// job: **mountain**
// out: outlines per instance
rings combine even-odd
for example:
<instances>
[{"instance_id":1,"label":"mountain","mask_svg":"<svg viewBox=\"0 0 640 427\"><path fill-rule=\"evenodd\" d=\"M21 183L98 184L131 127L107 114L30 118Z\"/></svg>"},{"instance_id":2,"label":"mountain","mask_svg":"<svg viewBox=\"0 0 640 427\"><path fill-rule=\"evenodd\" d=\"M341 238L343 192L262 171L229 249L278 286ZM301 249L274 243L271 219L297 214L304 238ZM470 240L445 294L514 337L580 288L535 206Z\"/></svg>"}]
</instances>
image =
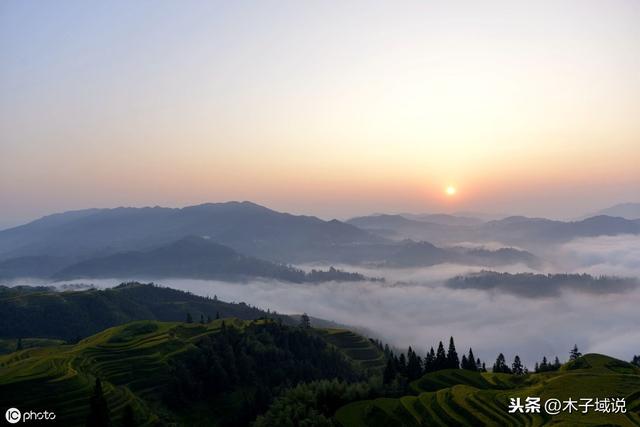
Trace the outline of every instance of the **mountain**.
<instances>
[{"instance_id":1,"label":"mountain","mask_svg":"<svg viewBox=\"0 0 640 427\"><path fill-rule=\"evenodd\" d=\"M621 203L599 211L596 213L587 216L607 215L608 216L621 217L627 219L640 219L640 203Z\"/></svg>"},{"instance_id":2,"label":"mountain","mask_svg":"<svg viewBox=\"0 0 640 427\"><path fill-rule=\"evenodd\" d=\"M418 240L425 240L437 244L446 244L455 241L465 241L464 236L470 234L474 229L472 225L462 224L457 224L453 221L432 222L421 219L414 216L410 219L402 215L377 214L368 216L351 218L346 222L362 229L388 239L401 240L407 239Z\"/></svg>"},{"instance_id":3,"label":"mountain","mask_svg":"<svg viewBox=\"0 0 640 427\"><path fill-rule=\"evenodd\" d=\"M478 225L486 221L483 219L471 216L453 214L418 214L402 213L401 215L406 218L426 222L444 225Z\"/></svg>"},{"instance_id":4,"label":"mountain","mask_svg":"<svg viewBox=\"0 0 640 427\"><path fill-rule=\"evenodd\" d=\"M639 283L638 279L607 276L597 277L586 274L546 274L520 273L515 274L490 271L482 271L482 272L459 276L447 280L446 285L454 289L476 289L494 292L507 293L522 297L537 298L558 296L563 290L571 290L583 293L597 294L622 293L638 288Z\"/></svg>"},{"instance_id":5,"label":"mountain","mask_svg":"<svg viewBox=\"0 0 640 427\"><path fill-rule=\"evenodd\" d=\"M472 225L441 224L406 218L400 215L381 215L352 218L348 223L384 237L399 240L406 239L425 240L438 245L453 245L464 242L498 242L508 245L514 245L529 249L537 249L546 245L565 242L577 238L624 234L640 234L640 219L634 220L603 215L595 216L578 221L565 222L543 218L532 218L521 216L513 216Z\"/></svg>"},{"instance_id":6,"label":"mountain","mask_svg":"<svg viewBox=\"0 0 640 427\"><path fill-rule=\"evenodd\" d=\"M588 354L562 366L558 371L532 374L524 376L487 372L483 373L463 370L443 370L430 373L410 384L415 394L392 399L384 398L354 402L340 408L334 416L342 427L379 426L417 427L426 425L436 427L493 425L516 426L524 425L539 426L555 425L574 426L590 425L611 426L637 426L640 422L640 369L629 363L599 354ZM583 403L580 399L592 399L590 403L595 404L595 399L625 398L626 412L598 411L592 406L586 414L580 409L569 412L564 410L553 416L544 413L544 403L549 399L559 399L564 402L571 397L578 404ZM520 398L523 403L527 397L541 397L541 413L509 412L510 398Z\"/></svg>"},{"instance_id":7,"label":"mountain","mask_svg":"<svg viewBox=\"0 0 640 427\"><path fill-rule=\"evenodd\" d=\"M81 278L124 278L131 279L184 278L215 279L235 281L258 277L299 283L308 282L365 280L365 276L355 273L348 273L333 269L324 272L315 270L310 273L289 266L242 255L230 248L200 237L187 237L167 245L146 251L135 251L119 253L103 257L89 259L67 267L51 276L58 280L67 280Z\"/></svg>"},{"instance_id":8,"label":"mountain","mask_svg":"<svg viewBox=\"0 0 640 427\"><path fill-rule=\"evenodd\" d=\"M92 209L51 215L18 227L0 231L0 260L25 256L55 255L75 261L127 251L142 250L169 243L188 236L208 237L217 242L245 254L279 262L300 262L321 260L337 246L348 246L369 243L379 243L385 240L353 226L336 220L324 221L315 217L294 215L278 212L250 202L229 202L225 203L210 203L176 209L159 207L139 208Z\"/></svg>"},{"instance_id":9,"label":"mountain","mask_svg":"<svg viewBox=\"0 0 640 427\"><path fill-rule=\"evenodd\" d=\"M509 244L519 245L526 247L533 245L543 245L551 243L562 243L576 238L626 234L640 234L640 220L628 220L623 218L600 215L577 221L566 222L539 218L532 218L516 216L483 224L478 231L477 237L484 239L492 239Z\"/></svg>"}]
</instances>

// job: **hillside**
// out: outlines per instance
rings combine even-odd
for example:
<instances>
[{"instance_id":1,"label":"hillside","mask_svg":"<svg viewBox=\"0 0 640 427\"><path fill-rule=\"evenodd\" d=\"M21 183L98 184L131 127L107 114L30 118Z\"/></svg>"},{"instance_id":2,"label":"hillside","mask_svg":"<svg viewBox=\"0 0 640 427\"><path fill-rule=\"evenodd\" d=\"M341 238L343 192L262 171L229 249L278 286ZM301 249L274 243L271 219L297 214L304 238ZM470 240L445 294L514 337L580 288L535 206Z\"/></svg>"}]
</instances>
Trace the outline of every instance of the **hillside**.
<instances>
[{"instance_id":1,"label":"hillside","mask_svg":"<svg viewBox=\"0 0 640 427\"><path fill-rule=\"evenodd\" d=\"M112 289L71 291L60 292L50 288L17 287L9 288L0 286L0 338L25 338L30 337L72 340L89 336L110 327L137 320L184 321L188 312L198 322L201 316L215 319L216 315L250 320L265 316L269 313L242 303L229 303L214 299L197 296L186 292L164 287L133 282L120 285ZM282 318L285 323L296 323L284 316L276 316Z\"/></svg>"},{"instance_id":2,"label":"hillside","mask_svg":"<svg viewBox=\"0 0 640 427\"><path fill-rule=\"evenodd\" d=\"M362 378L359 355L349 351L353 341L368 343L356 334L344 343L347 347L343 352L340 341L327 342L324 332L284 326L272 321L245 321L227 318L206 324L195 324L141 321L110 328L73 345L28 349L0 357L0 407L10 407L16 404L36 410L55 409L58 422L68 426L83 425L89 412L89 401L96 376L100 378L112 420L119 426L127 406L132 408L139 425L150 426L159 422L192 425L244 425L263 410L280 387L306 381L338 377L355 379ZM362 353L367 358L377 355L378 349L370 343ZM333 335L341 332L334 330L326 333ZM201 363L214 363L208 367Z\"/></svg>"},{"instance_id":3,"label":"hillside","mask_svg":"<svg viewBox=\"0 0 640 427\"><path fill-rule=\"evenodd\" d=\"M340 408L335 416L343 427L409 426L475 426L479 425L506 426L538 426L549 425L568 426L583 425L640 426L640 369L630 364L604 355L589 354L563 366L558 372L550 372L521 377L505 374L482 373L459 370L447 370L430 373L413 383L412 387L418 394L397 398L383 398L352 403ZM627 414L598 413L592 410L587 414L562 412L557 415L522 413L508 413L509 400L513 398L539 397L544 401L551 398L565 399L626 397Z\"/></svg>"}]
</instances>

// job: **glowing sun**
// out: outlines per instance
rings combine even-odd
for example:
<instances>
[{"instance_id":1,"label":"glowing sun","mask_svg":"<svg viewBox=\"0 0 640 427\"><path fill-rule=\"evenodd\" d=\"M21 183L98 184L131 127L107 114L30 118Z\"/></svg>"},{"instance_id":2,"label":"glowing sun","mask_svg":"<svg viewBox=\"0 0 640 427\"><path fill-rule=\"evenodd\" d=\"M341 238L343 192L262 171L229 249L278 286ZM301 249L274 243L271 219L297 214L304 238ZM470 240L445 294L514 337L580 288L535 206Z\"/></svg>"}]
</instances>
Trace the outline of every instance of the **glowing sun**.
<instances>
[{"instance_id":1,"label":"glowing sun","mask_svg":"<svg viewBox=\"0 0 640 427\"><path fill-rule=\"evenodd\" d=\"M446 195L448 196L452 196L456 194L457 190L454 186L448 186L445 190Z\"/></svg>"}]
</instances>

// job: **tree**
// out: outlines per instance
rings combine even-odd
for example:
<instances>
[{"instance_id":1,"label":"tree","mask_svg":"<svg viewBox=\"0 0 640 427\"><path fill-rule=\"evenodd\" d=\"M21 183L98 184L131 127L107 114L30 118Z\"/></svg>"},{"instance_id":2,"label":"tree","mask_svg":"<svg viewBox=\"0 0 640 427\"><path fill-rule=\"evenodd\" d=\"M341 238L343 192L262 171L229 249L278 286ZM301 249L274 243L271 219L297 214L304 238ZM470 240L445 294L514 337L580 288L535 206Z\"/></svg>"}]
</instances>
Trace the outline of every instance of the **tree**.
<instances>
[{"instance_id":1,"label":"tree","mask_svg":"<svg viewBox=\"0 0 640 427\"><path fill-rule=\"evenodd\" d=\"M87 427L107 427L111 425L107 403L104 397L101 379L96 378L94 387L94 391L90 401L90 412L87 421Z\"/></svg>"},{"instance_id":2,"label":"tree","mask_svg":"<svg viewBox=\"0 0 640 427\"><path fill-rule=\"evenodd\" d=\"M207 315L207 323L211 323L212 321L212 319L210 315Z\"/></svg>"},{"instance_id":3,"label":"tree","mask_svg":"<svg viewBox=\"0 0 640 427\"><path fill-rule=\"evenodd\" d=\"M511 371L507 365L505 361L505 356L501 353L497 357L496 361L493 366L492 371L495 373L511 373Z\"/></svg>"},{"instance_id":4,"label":"tree","mask_svg":"<svg viewBox=\"0 0 640 427\"><path fill-rule=\"evenodd\" d=\"M435 370L435 362L436 358L434 349L431 347L425 358L424 365L424 372L426 373L431 372Z\"/></svg>"},{"instance_id":5,"label":"tree","mask_svg":"<svg viewBox=\"0 0 640 427\"><path fill-rule=\"evenodd\" d=\"M463 355L462 361L460 367L461 365L461 368L473 371L477 371L479 368L479 358L477 362L475 358L475 357L471 348L469 350L468 356Z\"/></svg>"},{"instance_id":6,"label":"tree","mask_svg":"<svg viewBox=\"0 0 640 427\"><path fill-rule=\"evenodd\" d=\"M524 375L524 368L521 362L519 355L515 355L514 361L512 365L512 373L516 375Z\"/></svg>"},{"instance_id":7,"label":"tree","mask_svg":"<svg viewBox=\"0 0 640 427\"><path fill-rule=\"evenodd\" d=\"M407 372L407 376L410 381L420 378L422 374L422 361L420 357L413 351L411 347L409 347L408 351Z\"/></svg>"},{"instance_id":8,"label":"tree","mask_svg":"<svg viewBox=\"0 0 640 427\"><path fill-rule=\"evenodd\" d=\"M220 319L220 314L217 310L215 318L216 320Z\"/></svg>"},{"instance_id":9,"label":"tree","mask_svg":"<svg viewBox=\"0 0 640 427\"><path fill-rule=\"evenodd\" d=\"M309 315L308 317L307 313L303 313L300 318L300 325L303 329L307 329L311 328L311 325Z\"/></svg>"},{"instance_id":10,"label":"tree","mask_svg":"<svg viewBox=\"0 0 640 427\"><path fill-rule=\"evenodd\" d=\"M447 354L446 359L447 357L447 367L451 369L456 369L460 368L460 363L458 355L455 346L453 337L450 337L450 340Z\"/></svg>"},{"instance_id":11,"label":"tree","mask_svg":"<svg viewBox=\"0 0 640 427\"><path fill-rule=\"evenodd\" d=\"M201 314L200 318L200 322L201 324L205 324L205 319L203 314Z\"/></svg>"},{"instance_id":12,"label":"tree","mask_svg":"<svg viewBox=\"0 0 640 427\"><path fill-rule=\"evenodd\" d=\"M188 312L186 315L186 323L193 323L193 319L191 314Z\"/></svg>"},{"instance_id":13,"label":"tree","mask_svg":"<svg viewBox=\"0 0 640 427\"><path fill-rule=\"evenodd\" d=\"M435 362L434 365L434 370L439 370L448 368L447 367L447 358L442 341L440 341L437 349Z\"/></svg>"},{"instance_id":14,"label":"tree","mask_svg":"<svg viewBox=\"0 0 640 427\"><path fill-rule=\"evenodd\" d=\"M23 347L22 338L18 338L16 346L16 351L24 350L23 349Z\"/></svg>"},{"instance_id":15,"label":"tree","mask_svg":"<svg viewBox=\"0 0 640 427\"><path fill-rule=\"evenodd\" d=\"M632 358L631 363L639 367L640 367L640 355L634 355L633 360Z\"/></svg>"},{"instance_id":16,"label":"tree","mask_svg":"<svg viewBox=\"0 0 640 427\"><path fill-rule=\"evenodd\" d=\"M391 383L394 379L397 373L392 358L388 358L387 364L383 373L383 384L387 385Z\"/></svg>"},{"instance_id":17,"label":"tree","mask_svg":"<svg viewBox=\"0 0 640 427\"><path fill-rule=\"evenodd\" d=\"M570 352L570 361L574 361L583 355L579 351L577 345L574 344L574 346L572 350Z\"/></svg>"}]
</instances>

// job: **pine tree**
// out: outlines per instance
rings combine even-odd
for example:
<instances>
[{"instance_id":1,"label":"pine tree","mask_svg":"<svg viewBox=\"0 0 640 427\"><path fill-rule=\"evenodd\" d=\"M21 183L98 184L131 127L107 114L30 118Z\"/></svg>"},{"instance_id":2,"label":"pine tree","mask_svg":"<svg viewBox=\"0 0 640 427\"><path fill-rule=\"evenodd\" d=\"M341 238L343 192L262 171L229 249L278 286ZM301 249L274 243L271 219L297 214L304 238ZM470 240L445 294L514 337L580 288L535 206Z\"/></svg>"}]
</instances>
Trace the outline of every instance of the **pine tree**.
<instances>
[{"instance_id":1,"label":"pine tree","mask_svg":"<svg viewBox=\"0 0 640 427\"><path fill-rule=\"evenodd\" d=\"M573 349L570 352L570 361L573 361L577 359L582 356L582 353L579 352L577 345L574 345Z\"/></svg>"},{"instance_id":2,"label":"pine tree","mask_svg":"<svg viewBox=\"0 0 640 427\"><path fill-rule=\"evenodd\" d=\"M450 337L449 347L448 350L446 358L447 358L447 368L453 369L457 369L460 368L460 363L458 355L455 346L453 337Z\"/></svg>"},{"instance_id":3,"label":"pine tree","mask_svg":"<svg viewBox=\"0 0 640 427\"><path fill-rule=\"evenodd\" d=\"M207 315L207 323L211 323L212 321L212 319L210 315Z\"/></svg>"},{"instance_id":4,"label":"pine tree","mask_svg":"<svg viewBox=\"0 0 640 427\"><path fill-rule=\"evenodd\" d=\"M23 347L22 338L18 338L16 346L16 351L24 350L23 349Z\"/></svg>"},{"instance_id":5,"label":"pine tree","mask_svg":"<svg viewBox=\"0 0 640 427\"><path fill-rule=\"evenodd\" d=\"M469 351L467 359L468 363L468 369L473 371L477 371L479 367L479 363L477 363L475 357L473 353L472 348L470 348Z\"/></svg>"},{"instance_id":6,"label":"pine tree","mask_svg":"<svg viewBox=\"0 0 640 427\"><path fill-rule=\"evenodd\" d=\"M190 313L188 312L186 315L186 323L193 323L193 319Z\"/></svg>"},{"instance_id":7,"label":"pine tree","mask_svg":"<svg viewBox=\"0 0 640 427\"><path fill-rule=\"evenodd\" d=\"M442 341L440 341L438 347L436 354L436 357L434 365L434 370L439 370L448 368L447 367L447 358Z\"/></svg>"},{"instance_id":8,"label":"pine tree","mask_svg":"<svg viewBox=\"0 0 640 427\"><path fill-rule=\"evenodd\" d=\"M424 371L425 373L432 372L435 370L435 353L433 347L431 347L429 352L427 352L424 363Z\"/></svg>"},{"instance_id":9,"label":"pine tree","mask_svg":"<svg viewBox=\"0 0 640 427\"><path fill-rule=\"evenodd\" d=\"M205 319L203 314L201 314L200 318L200 322L201 324L205 324Z\"/></svg>"},{"instance_id":10,"label":"pine tree","mask_svg":"<svg viewBox=\"0 0 640 427\"><path fill-rule=\"evenodd\" d=\"M514 361L512 365L512 373L516 375L524 375L524 368L521 362L519 355L515 355Z\"/></svg>"},{"instance_id":11,"label":"pine tree","mask_svg":"<svg viewBox=\"0 0 640 427\"><path fill-rule=\"evenodd\" d=\"M505 359L504 354L500 353L497 358L495 363L494 363L492 371L495 373L511 373L511 371L507 365Z\"/></svg>"},{"instance_id":12,"label":"pine tree","mask_svg":"<svg viewBox=\"0 0 640 427\"><path fill-rule=\"evenodd\" d=\"M102 384L100 379L96 377L94 388L94 392L90 400L90 412L87 421L87 427L109 427L111 423L109 416L109 412L106 400L103 394Z\"/></svg>"},{"instance_id":13,"label":"pine tree","mask_svg":"<svg viewBox=\"0 0 640 427\"><path fill-rule=\"evenodd\" d=\"M390 384L395 379L396 375L396 370L392 358L388 359L387 364L383 373L383 384L387 385Z\"/></svg>"},{"instance_id":14,"label":"pine tree","mask_svg":"<svg viewBox=\"0 0 640 427\"><path fill-rule=\"evenodd\" d=\"M540 363L539 368L540 372L544 372L550 369L549 368L549 367L546 356L543 356L542 362Z\"/></svg>"},{"instance_id":15,"label":"pine tree","mask_svg":"<svg viewBox=\"0 0 640 427\"><path fill-rule=\"evenodd\" d=\"M420 378L422 374L422 361L420 357L413 351L410 346L407 353L408 354L407 369L407 376L410 381Z\"/></svg>"},{"instance_id":16,"label":"pine tree","mask_svg":"<svg viewBox=\"0 0 640 427\"><path fill-rule=\"evenodd\" d=\"M398 359L397 371L401 373L401 374L406 375L407 371L407 362L406 357L404 353L401 353Z\"/></svg>"},{"instance_id":17,"label":"pine tree","mask_svg":"<svg viewBox=\"0 0 640 427\"><path fill-rule=\"evenodd\" d=\"M215 318L216 320L220 319L220 314L217 310Z\"/></svg>"}]
</instances>

